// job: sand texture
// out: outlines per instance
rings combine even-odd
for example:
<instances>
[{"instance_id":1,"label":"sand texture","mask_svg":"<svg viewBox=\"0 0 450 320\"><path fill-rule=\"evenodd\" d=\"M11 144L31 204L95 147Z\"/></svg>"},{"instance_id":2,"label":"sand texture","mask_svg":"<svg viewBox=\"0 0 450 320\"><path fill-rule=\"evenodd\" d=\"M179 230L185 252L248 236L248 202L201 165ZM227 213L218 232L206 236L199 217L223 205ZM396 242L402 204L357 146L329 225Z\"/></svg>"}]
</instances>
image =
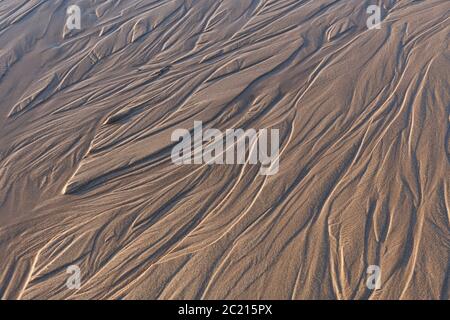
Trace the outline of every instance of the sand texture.
<instances>
[{"instance_id":1,"label":"sand texture","mask_svg":"<svg viewBox=\"0 0 450 320\"><path fill-rule=\"evenodd\" d=\"M381 1L383 20L380 29L367 29L367 6L378 1L340 0L2 0L0 10L0 298L7 299L449 299L450 236L450 0ZM202 121L204 126L224 131L230 128L279 129L280 139L279 173L261 176L258 164L214 165L203 164L175 165L171 159L171 133L178 128L192 129L195 121ZM68 5L81 6L81 30L65 28ZM367 267L374 264L381 268L381 288L373 291L366 286ZM80 290L67 289L68 266L79 265L82 277Z\"/></svg>"}]
</instances>

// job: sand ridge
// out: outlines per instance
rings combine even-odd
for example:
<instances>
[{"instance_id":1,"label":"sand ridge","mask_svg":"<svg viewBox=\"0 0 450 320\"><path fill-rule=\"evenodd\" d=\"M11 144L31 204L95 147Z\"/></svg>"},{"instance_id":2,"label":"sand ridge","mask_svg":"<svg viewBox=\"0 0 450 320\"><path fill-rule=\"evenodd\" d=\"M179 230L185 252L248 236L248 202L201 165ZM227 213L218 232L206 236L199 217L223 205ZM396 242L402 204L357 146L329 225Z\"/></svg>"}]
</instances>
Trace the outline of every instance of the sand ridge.
<instances>
[{"instance_id":1,"label":"sand ridge","mask_svg":"<svg viewBox=\"0 0 450 320\"><path fill-rule=\"evenodd\" d=\"M0 297L6 299L353 299L449 299L450 144L450 2L446 0L411 1L382 1L383 19L380 30L368 30L366 9L373 1L349 0L179 0L75 1L82 10L81 31L64 28L70 1L4 0L0 8ZM195 120L210 128L279 129L281 166L274 176L259 175L260 165L175 165L171 160L173 130L192 129ZM374 291L366 288L367 266L381 266L382 288ZM67 266L79 265L83 281L80 290L67 290Z\"/></svg>"}]
</instances>

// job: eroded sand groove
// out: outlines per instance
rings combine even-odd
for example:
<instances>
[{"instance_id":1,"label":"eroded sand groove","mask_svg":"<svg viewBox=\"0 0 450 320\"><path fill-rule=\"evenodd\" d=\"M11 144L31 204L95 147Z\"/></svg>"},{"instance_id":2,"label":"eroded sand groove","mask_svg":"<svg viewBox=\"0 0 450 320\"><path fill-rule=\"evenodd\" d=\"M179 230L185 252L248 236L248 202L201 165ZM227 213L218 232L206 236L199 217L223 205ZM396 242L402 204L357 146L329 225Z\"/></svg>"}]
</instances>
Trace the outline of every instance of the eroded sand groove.
<instances>
[{"instance_id":1,"label":"eroded sand groove","mask_svg":"<svg viewBox=\"0 0 450 320\"><path fill-rule=\"evenodd\" d=\"M68 1L6 0L0 4L0 290L1 298L188 298L365 299L396 298L449 299L450 144L450 1L383 1L383 22L380 30L366 29L366 8L372 1L352 0L175 0L77 1L83 10L82 30L73 32L64 28ZM258 176L258 165L216 166L203 165L175 166L171 161L171 134L175 128L191 129L195 119L212 128L279 128L281 157L279 172L273 176ZM372 291L365 286L367 265L379 265L383 273L382 290ZM67 266L79 264L83 280L80 291L66 289Z\"/></svg>"}]
</instances>

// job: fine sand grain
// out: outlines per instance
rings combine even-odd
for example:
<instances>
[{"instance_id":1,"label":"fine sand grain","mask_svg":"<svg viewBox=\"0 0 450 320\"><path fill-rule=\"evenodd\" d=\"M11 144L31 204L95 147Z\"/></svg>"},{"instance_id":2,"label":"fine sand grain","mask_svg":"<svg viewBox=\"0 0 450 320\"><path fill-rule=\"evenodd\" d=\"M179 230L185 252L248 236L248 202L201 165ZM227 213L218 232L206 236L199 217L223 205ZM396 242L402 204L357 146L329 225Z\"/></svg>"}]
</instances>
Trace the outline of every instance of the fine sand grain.
<instances>
[{"instance_id":1,"label":"fine sand grain","mask_svg":"<svg viewBox=\"0 0 450 320\"><path fill-rule=\"evenodd\" d=\"M413 1L323 0L49 0L2 0L0 10L0 299L449 299L450 244L450 0ZM277 175L259 175L259 165L175 165L171 160L171 135L175 129L192 129L195 121L202 121L204 126L224 131L230 128L278 129L280 134L280 163ZM382 5L381 29L367 29L367 6L378 3ZM81 30L68 30L66 8L73 3L81 7ZM381 267L381 288L373 291L366 286L369 265ZM81 289L67 289L68 266L80 266Z\"/></svg>"}]
</instances>

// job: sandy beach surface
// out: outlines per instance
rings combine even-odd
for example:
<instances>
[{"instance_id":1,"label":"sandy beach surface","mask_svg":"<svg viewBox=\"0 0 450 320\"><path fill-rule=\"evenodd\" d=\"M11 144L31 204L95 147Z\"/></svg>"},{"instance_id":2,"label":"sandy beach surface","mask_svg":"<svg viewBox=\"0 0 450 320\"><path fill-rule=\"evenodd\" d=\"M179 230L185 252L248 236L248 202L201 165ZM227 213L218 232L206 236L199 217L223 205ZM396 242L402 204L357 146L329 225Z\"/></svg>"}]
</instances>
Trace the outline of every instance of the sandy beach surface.
<instances>
[{"instance_id":1,"label":"sandy beach surface","mask_svg":"<svg viewBox=\"0 0 450 320\"><path fill-rule=\"evenodd\" d=\"M450 0L413 1L317 0L5 0L0 2L0 299L448 299L450 287ZM172 159L174 130L193 130L195 121L221 132L231 128L279 130L279 167L275 174L262 175L260 163L214 164L203 163L175 164ZM368 29L369 5L380 4L382 21L378 28ZM72 30L67 23L71 4L80 7L81 26ZM377 289L368 287L369 266L381 271ZM81 286L73 290L68 284L77 269Z\"/></svg>"}]
</instances>

